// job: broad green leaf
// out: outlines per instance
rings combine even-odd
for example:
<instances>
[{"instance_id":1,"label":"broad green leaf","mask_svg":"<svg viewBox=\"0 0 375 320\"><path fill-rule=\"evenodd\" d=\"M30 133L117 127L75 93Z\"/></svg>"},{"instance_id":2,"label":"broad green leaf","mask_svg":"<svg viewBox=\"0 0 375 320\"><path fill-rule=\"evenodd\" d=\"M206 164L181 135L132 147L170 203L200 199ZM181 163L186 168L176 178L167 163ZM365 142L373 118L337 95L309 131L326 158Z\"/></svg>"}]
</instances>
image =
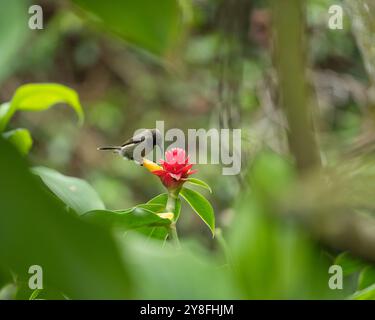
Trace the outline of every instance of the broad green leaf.
<instances>
[{"instance_id":1,"label":"broad green leaf","mask_svg":"<svg viewBox=\"0 0 375 320\"><path fill-rule=\"evenodd\" d=\"M349 299L354 300L375 300L375 284L367 288L360 291L355 292L352 296L349 297Z\"/></svg>"},{"instance_id":2,"label":"broad green leaf","mask_svg":"<svg viewBox=\"0 0 375 320\"><path fill-rule=\"evenodd\" d=\"M84 217L100 225L124 231L134 230L139 233L143 234L147 237L161 240L165 240L168 234L168 227L171 222L167 219L160 218L156 213L162 213L165 209L166 199L167 195L162 194L152 199L147 204L141 204L126 210L104 211L98 211L88 212ZM178 213L181 208L181 204L179 200L178 205Z\"/></svg>"},{"instance_id":3,"label":"broad green leaf","mask_svg":"<svg viewBox=\"0 0 375 320\"><path fill-rule=\"evenodd\" d=\"M180 192L180 194L189 204L193 209L207 225L210 229L214 236L215 230L215 218L213 209L211 205L206 198L197 192L187 188L183 187Z\"/></svg>"},{"instance_id":4,"label":"broad green leaf","mask_svg":"<svg viewBox=\"0 0 375 320\"><path fill-rule=\"evenodd\" d=\"M133 209L122 212L118 211L100 210L91 211L86 213L83 217L87 220L98 224L105 227L112 228L124 231L138 229L136 228L147 227L163 226L167 227L170 223L170 220L161 218L155 213L149 210L139 207L134 207Z\"/></svg>"},{"instance_id":5,"label":"broad green leaf","mask_svg":"<svg viewBox=\"0 0 375 320\"><path fill-rule=\"evenodd\" d=\"M179 32L181 28L181 13L178 1L174 0L153 1L145 0L112 0L110 5L101 0L73 0L73 2L86 12L93 22L98 24L102 29L107 30L124 39L130 43L158 55L163 55L173 46L178 38Z\"/></svg>"},{"instance_id":6,"label":"broad green leaf","mask_svg":"<svg viewBox=\"0 0 375 320\"><path fill-rule=\"evenodd\" d=\"M32 146L33 142L30 133L27 129L23 129L19 128L20 129L17 129L5 132L2 134L4 138L16 146L16 147L21 153L22 154L28 154L28 153Z\"/></svg>"},{"instance_id":7,"label":"broad green leaf","mask_svg":"<svg viewBox=\"0 0 375 320\"><path fill-rule=\"evenodd\" d=\"M164 206L165 207L167 202L168 196L168 194L167 193L163 193L159 195L158 195L151 199L146 203L151 204L159 204Z\"/></svg>"},{"instance_id":8,"label":"broad green leaf","mask_svg":"<svg viewBox=\"0 0 375 320\"><path fill-rule=\"evenodd\" d=\"M362 260L358 258L354 257L348 252L344 252L342 253L336 257L335 262L334 264L339 265L342 267L343 271L343 275L346 276L359 271L366 266L366 263Z\"/></svg>"},{"instance_id":9,"label":"broad green leaf","mask_svg":"<svg viewBox=\"0 0 375 320\"><path fill-rule=\"evenodd\" d=\"M111 211L124 214L132 211L136 208L139 208L151 211L155 213L163 212L163 210L164 208L162 204L152 203L146 203L144 204L140 204L130 208L126 209L110 210Z\"/></svg>"},{"instance_id":10,"label":"broad green leaf","mask_svg":"<svg viewBox=\"0 0 375 320\"><path fill-rule=\"evenodd\" d=\"M19 52L27 37L31 30L28 27L28 21L29 17L28 12L29 2L24 0L12 1L4 0L0 0L0 53L0 83L17 67L17 63L21 60Z\"/></svg>"},{"instance_id":11,"label":"broad green leaf","mask_svg":"<svg viewBox=\"0 0 375 320\"><path fill-rule=\"evenodd\" d=\"M160 227L158 226L152 227L146 226L148 227L143 227L135 229L136 232L142 234L148 238L156 239L159 240L163 241L167 239L168 235L168 229L165 227Z\"/></svg>"},{"instance_id":12,"label":"broad green leaf","mask_svg":"<svg viewBox=\"0 0 375 320\"><path fill-rule=\"evenodd\" d=\"M361 272L358 279L358 290L361 290L366 288L374 284L375 284L375 268L372 266L366 266Z\"/></svg>"},{"instance_id":13,"label":"broad green leaf","mask_svg":"<svg viewBox=\"0 0 375 320\"><path fill-rule=\"evenodd\" d=\"M146 203L149 204L158 205L162 206L162 209L159 210L158 213L164 212L165 210L168 198L168 194L167 193L163 193L153 198ZM177 221L180 215L181 209L181 200L178 198L176 201L176 203L174 215L174 221Z\"/></svg>"},{"instance_id":14,"label":"broad green leaf","mask_svg":"<svg viewBox=\"0 0 375 320\"><path fill-rule=\"evenodd\" d=\"M17 110L34 111L42 111L47 109L58 103L64 103L69 105L74 109L78 116L80 122L82 123L84 115L77 93L72 89L60 84L48 83L43 83L41 84L26 84L19 87L16 91L11 100L9 105L2 106L0 121L0 131L4 130L10 119Z\"/></svg>"},{"instance_id":15,"label":"broad green leaf","mask_svg":"<svg viewBox=\"0 0 375 320\"><path fill-rule=\"evenodd\" d=\"M52 169L44 167L34 167L32 170L33 173L39 176L49 189L69 207L79 214L94 210L101 210L106 208L96 192L86 181L78 178L66 176Z\"/></svg>"},{"instance_id":16,"label":"broad green leaf","mask_svg":"<svg viewBox=\"0 0 375 320\"><path fill-rule=\"evenodd\" d=\"M168 234L168 230L165 226L144 226L136 229L136 232L140 233L146 236L146 237L160 240L164 240L167 238ZM155 213L161 213L165 211L166 202L162 201L164 197L159 197L163 195L163 194L152 199L147 203L136 206L136 207L146 209L151 211ZM179 207L180 211L181 207ZM169 221L168 224L169 226Z\"/></svg>"},{"instance_id":17,"label":"broad green leaf","mask_svg":"<svg viewBox=\"0 0 375 320\"><path fill-rule=\"evenodd\" d=\"M185 181L190 183L192 184L200 186L207 189L211 194L212 192L212 190L210 186L205 182L199 179L193 178L189 178Z\"/></svg>"},{"instance_id":18,"label":"broad green leaf","mask_svg":"<svg viewBox=\"0 0 375 320\"><path fill-rule=\"evenodd\" d=\"M155 213L158 213L163 212L163 211L165 207L163 204L153 203L148 203L144 204L140 204L135 207L145 209L151 211Z\"/></svg>"},{"instance_id":19,"label":"broad green leaf","mask_svg":"<svg viewBox=\"0 0 375 320\"><path fill-rule=\"evenodd\" d=\"M124 260L120 257L117 246L110 232L84 221L80 218L66 213L64 206L55 196L45 190L45 187L35 175L31 174L25 160L16 151L9 143L0 138L0 201L1 205L0 216L0 262L2 266L13 271L19 280L27 281L30 276L27 271L31 265L40 265L43 269L43 283L48 287L55 288L72 299L125 299L131 297L131 289L129 273Z\"/></svg>"}]
</instances>

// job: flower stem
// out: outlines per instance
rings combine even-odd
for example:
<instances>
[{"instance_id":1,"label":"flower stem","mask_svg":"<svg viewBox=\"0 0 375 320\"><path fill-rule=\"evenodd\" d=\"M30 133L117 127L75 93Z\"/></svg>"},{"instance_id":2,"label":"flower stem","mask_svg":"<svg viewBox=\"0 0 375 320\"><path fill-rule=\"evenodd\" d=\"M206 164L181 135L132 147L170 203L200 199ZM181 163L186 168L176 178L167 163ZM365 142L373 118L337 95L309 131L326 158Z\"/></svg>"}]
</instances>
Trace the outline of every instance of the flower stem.
<instances>
[{"instance_id":1,"label":"flower stem","mask_svg":"<svg viewBox=\"0 0 375 320\"><path fill-rule=\"evenodd\" d=\"M168 198L166 206L166 211L175 214L176 203L178 196L179 190L168 191ZM180 246L178 235L176 227L176 222L172 221L169 227L169 236L170 238L178 249Z\"/></svg>"},{"instance_id":2,"label":"flower stem","mask_svg":"<svg viewBox=\"0 0 375 320\"><path fill-rule=\"evenodd\" d=\"M176 227L176 223L174 222L173 221L170 225L169 230L169 235L171 239L174 243L176 247L176 248L180 248L180 244L178 236Z\"/></svg>"},{"instance_id":3,"label":"flower stem","mask_svg":"<svg viewBox=\"0 0 375 320\"><path fill-rule=\"evenodd\" d=\"M175 213L176 199L177 201L178 194L172 191L171 191L169 192L168 193L168 198L166 206L166 211L169 212Z\"/></svg>"}]
</instances>

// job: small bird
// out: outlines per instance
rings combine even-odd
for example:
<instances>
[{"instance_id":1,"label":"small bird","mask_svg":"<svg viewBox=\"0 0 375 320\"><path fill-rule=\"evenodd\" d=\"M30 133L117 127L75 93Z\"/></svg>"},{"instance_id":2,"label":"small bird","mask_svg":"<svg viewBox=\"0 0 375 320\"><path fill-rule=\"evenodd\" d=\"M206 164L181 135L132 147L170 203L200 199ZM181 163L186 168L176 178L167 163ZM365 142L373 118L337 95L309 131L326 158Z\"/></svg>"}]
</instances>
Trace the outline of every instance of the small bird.
<instances>
[{"instance_id":1,"label":"small bird","mask_svg":"<svg viewBox=\"0 0 375 320\"><path fill-rule=\"evenodd\" d=\"M160 131L157 129L147 129L133 136L120 146L111 146L99 147L98 150L103 151L112 151L119 154L127 160L131 160L142 166L143 158L152 151L157 144L163 152L162 141L162 137Z\"/></svg>"}]
</instances>

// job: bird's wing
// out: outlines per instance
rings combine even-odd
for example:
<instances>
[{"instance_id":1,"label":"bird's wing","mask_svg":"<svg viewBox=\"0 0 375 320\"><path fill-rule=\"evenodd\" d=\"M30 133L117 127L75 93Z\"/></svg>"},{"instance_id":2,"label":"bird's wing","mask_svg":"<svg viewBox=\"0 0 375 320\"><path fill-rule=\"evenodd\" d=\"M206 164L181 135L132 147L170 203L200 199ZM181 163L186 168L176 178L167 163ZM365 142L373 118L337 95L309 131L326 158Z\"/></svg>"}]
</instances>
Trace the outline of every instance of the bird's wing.
<instances>
[{"instance_id":1,"label":"bird's wing","mask_svg":"<svg viewBox=\"0 0 375 320\"><path fill-rule=\"evenodd\" d=\"M145 136L143 135L144 136L138 135L140 136L135 136L129 139L124 143L123 143L121 147L122 147L132 144L140 143L144 141L145 140Z\"/></svg>"}]
</instances>

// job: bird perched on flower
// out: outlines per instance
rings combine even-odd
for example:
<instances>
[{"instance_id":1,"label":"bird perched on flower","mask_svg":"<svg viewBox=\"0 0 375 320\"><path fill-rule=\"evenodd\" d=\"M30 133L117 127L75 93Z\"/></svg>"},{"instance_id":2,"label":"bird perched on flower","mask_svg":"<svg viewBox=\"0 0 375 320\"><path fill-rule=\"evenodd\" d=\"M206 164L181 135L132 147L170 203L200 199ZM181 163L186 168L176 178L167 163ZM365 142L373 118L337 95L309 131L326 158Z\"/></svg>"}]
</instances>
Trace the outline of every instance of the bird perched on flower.
<instances>
[{"instance_id":1,"label":"bird perched on flower","mask_svg":"<svg viewBox=\"0 0 375 320\"><path fill-rule=\"evenodd\" d=\"M191 175L197 172L197 170L191 170L193 165L189 161L189 156L187 156L184 150L180 148L173 148L165 153L165 160L160 160L161 167L153 162L146 159L145 158L144 165L149 171L158 176L163 184L168 190L179 189L188 178Z\"/></svg>"},{"instance_id":2,"label":"bird perched on flower","mask_svg":"<svg viewBox=\"0 0 375 320\"><path fill-rule=\"evenodd\" d=\"M99 147L98 150L105 151L112 151L119 154L124 158L128 160L132 160L141 165L143 164L143 158L152 151L156 145L163 149L162 144L162 137L160 131L157 129L147 129L133 136L120 146L111 146Z\"/></svg>"}]
</instances>

